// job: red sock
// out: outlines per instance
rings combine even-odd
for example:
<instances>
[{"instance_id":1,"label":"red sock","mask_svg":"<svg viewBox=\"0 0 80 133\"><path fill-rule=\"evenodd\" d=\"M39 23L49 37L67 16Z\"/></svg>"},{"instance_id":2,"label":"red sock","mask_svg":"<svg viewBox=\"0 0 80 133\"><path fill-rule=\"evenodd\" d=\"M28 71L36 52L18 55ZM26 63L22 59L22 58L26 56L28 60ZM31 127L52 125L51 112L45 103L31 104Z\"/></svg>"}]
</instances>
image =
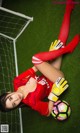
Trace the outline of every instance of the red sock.
<instances>
[{"instance_id":1,"label":"red sock","mask_svg":"<svg viewBox=\"0 0 80 133\"><path fill-rule=\"evenodd\" d=\"M64 54L73 52L77 45L78 45L80 38L79 34L78 36L77 34L70 43L66 46L65 47L58 50L51 51L47 52L42 52L37 54L32 57L32 63L35 65L41 64L44 60L44 63L46 61L53 60L60 56Z\"/></svg>"},{"instance_id":2,"label":"red sock","mask_svg":"<svg viewBox=\"0 0 80 133\"><path fill-rule=\"evenodd\" d=\"M74 10L74 5L73 0L67 0L66 3L66 7L63 19L62 25L60 29L60 31L58 39L62 41L64 44L64 46L66 42L68 37L70 26L70 19L73 8Z\"/></svg>"}]
</instances>

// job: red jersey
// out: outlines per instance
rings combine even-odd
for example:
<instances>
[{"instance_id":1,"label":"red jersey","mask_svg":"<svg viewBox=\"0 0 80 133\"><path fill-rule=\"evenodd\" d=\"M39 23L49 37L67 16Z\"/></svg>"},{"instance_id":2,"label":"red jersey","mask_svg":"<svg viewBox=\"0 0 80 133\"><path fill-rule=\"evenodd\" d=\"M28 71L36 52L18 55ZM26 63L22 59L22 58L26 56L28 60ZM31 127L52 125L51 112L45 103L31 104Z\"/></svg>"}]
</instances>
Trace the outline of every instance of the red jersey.
<instances>
[{"instance_id":1,"label":"red jersey","mask_svg":"<svg viewBox=\"0 0 80 133\"><path fill-rule=\"evenodd\" d=\"M29 106L33 109L37 111L42 115L46 115L44 116L48 115L49 112L48 107L48 102L45 102L43 101L45 97L47 97L49 94L53 83L45 77L42 75L43 76L38 76L36 75L34 70L31 68L29 69L18 76L19 77L14 78L14 89L15 91L21 86L25 85L29 79L31 77L35 78L37 81L37 86L34 92L30 92L26 97L26 98L22 100L23 103Z\"/></svg>"}]
</instances>

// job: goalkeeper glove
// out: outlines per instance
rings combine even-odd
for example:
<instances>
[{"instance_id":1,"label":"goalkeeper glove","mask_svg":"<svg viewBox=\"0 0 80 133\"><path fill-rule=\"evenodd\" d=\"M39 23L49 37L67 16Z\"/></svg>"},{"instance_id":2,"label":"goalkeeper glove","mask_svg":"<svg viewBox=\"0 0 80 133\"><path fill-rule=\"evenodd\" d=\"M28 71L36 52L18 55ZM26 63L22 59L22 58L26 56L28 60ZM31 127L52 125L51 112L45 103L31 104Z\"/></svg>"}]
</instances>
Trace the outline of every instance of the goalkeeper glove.
<instances>
[{"instance_id":1,"label":"goalkeeper glove","mask_svg":"<svg viewBox=\"0 0 80 133\"><path fill-rule=\"evenodd\" d=\"M68 81L63 78L59 77L55 83L53 85L50 93L48 97L48 99L54 102L56 102L61 94L66 90L69 86L67 82Z\"/></svg>"},{"instance_id":2,"label":"goalkeeper glove","mask_svg":"<svg viewBox=\"0 0 80 133\"><path fill-rule=\"evenodd\" d=\"M59 49L63 47L63 42L62 42L59 40L55 40L55 41L51 43L49 50L50 51Z\"/></svg>"}]
</instances>

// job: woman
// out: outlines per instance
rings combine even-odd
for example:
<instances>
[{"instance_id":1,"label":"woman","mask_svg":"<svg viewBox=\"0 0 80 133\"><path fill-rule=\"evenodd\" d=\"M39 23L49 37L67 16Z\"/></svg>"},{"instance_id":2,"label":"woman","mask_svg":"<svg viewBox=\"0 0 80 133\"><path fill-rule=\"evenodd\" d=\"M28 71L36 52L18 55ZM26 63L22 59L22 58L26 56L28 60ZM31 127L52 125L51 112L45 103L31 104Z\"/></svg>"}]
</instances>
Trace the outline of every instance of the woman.
<instances>
[{"instance_id":1,"label":"woman","mask_svg":"<svg viewBox=\"0 0 80 133\"><path fill-rule=\"evenodd\" d=\"M31 106L30 107L33 109L37 111L42 115L49 116L52 110L54 103L55 102L56 102L61 94L68 88L68 84L66 80L64 79L64 75L60 70L62 58L61 56L66 53L70 53L73 52L79 41L79 35L76 35L70 43L66 46L65 45L68 35L69 31L70 21L70 16L72 11L75 5L67 3L64 16L63 21L58 39L55 43L52 43L50 48L49 52L45 52L37 54L32 57L32 62L34 65L34 66L21 74L18 77L14 78L14 92L9 92L4 94L0 96L0 107L2 111L9 111L19 106L22 101L25 105ZM36 73L39 70L43 75L41 76L37 76ZM43 101L45 97L48 97L49 101L47 102L45 102ZM71 2L74 0L67 0L67 2ZM46 61L50 61L49 63Z\"/></svg>"}]
</instances>

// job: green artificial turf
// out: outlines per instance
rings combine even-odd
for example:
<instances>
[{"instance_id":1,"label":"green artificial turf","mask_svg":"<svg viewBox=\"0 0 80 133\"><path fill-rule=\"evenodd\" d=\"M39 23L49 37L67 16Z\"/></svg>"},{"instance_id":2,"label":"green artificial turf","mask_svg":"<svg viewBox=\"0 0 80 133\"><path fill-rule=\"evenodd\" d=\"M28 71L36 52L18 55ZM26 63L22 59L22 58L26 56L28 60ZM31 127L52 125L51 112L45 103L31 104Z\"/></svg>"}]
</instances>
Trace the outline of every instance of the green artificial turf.
<instances>
[{"instance_id":1,"label":"green artificial turf","mask_svg":"<svg viewBox=\"0 0 80 133\"><path fill-rule=\"evenodd\" d=\"M20 73L32 66L31 59L32 55L33 55L38 52L48 50L50 43L56 39L57 39L63 16L65 8L65 4L61 4L57 5L58 4L53 4L55 0L8 0L4 0L4 2L3 6L12 10L20 12L25 14L26 15L31 16L35 19L29 25L22 35L20 37L17 42L17 51L18 61L19 73ZM63 58L62 68L61 68L64 73L66 78L69 82L70 87L69 88L60 98L65 100L70 104L72 112L70 117L67 121L63 122L59 122L57 121L52 117L47 118L30 109L31 108L23 108L22 111L23 121L23 125L24 133L69 133L76 133L74 132L79 133L80 131L80 42L79 44L75 50L74 53L67 55L66 54ZM80 33L80 4L78 6L76 3L75 9L72 14L71 19L70 33L69 36L67 43L72 39L75 35ZM75 0L79 2L80 2L80 0Z\"/></svg>"}]
</instances>

